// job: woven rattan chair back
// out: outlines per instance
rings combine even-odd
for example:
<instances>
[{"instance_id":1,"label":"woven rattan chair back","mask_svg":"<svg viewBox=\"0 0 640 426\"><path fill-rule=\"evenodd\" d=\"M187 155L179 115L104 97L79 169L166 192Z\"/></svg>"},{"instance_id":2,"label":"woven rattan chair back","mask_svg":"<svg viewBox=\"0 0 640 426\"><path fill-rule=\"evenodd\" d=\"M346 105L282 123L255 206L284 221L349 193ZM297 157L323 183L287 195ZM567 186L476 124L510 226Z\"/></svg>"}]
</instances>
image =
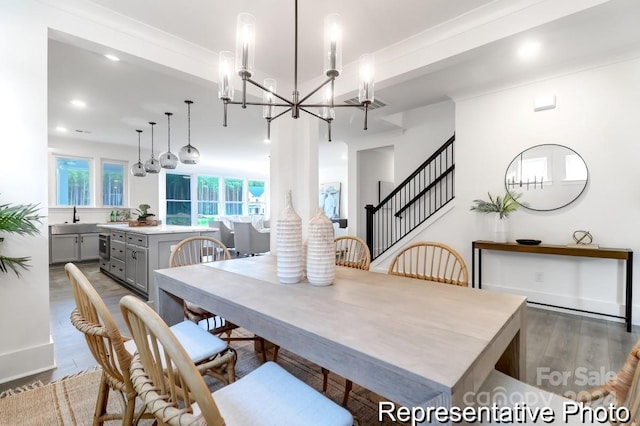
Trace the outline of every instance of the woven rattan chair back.
<instances>
[{"instance_id":1,"label":"woven rattan chair back","mask_svg":"<svg viewBox=\"0 0 640 426\"><path fill-rule=\"evenodd\" d=\"M364 240L355 236L341 236L335 238L336 264L335 265L364 270L369 270L371 259L370 251Z\"/></svg>"},{"instance_id":2,"label":"woven rattan chair back","mask_svg":"<svg viewBox=\"0 0 640 426\"><path fill-rule=\"evenodd\" d=\"M460 254L452 248L444 244L435 242L416 242L402 249L396 256L391 263L388 270L389 274L421 279L450 284L464 286L468 286L468 271L465 263Z\"/></svg>"},{"instance_id":3,"label":"woven rattan chair back","mask_svg":"<svg viewBox=\"0 0 640 426\"><path fill-rule=\"evenodd\" d=\"M223 425L224 422L209 390L205 382L181 344L163 320L147 304L132 296L124 296L120 302L121 310L137 347L137 352L131 361L131 378L134 387L149 412L153 413L160 424L179 425L196 424ZM200 414L193 415L193 402L197 402Z\"/></svg>"},{"instance_id":4,"label":"woven rattan chair back","mask_svg":"<svg viewBox=\"0 0 640 426\"><path fill-rule=\"evenodd\" d=\"M631 350L625 362L622 367L614 376L610 378L602 385L597 386L586 391L582 391L575 394L571 392L564 395L586 404L611 396L611 402L617 410L619 408L626 408L629 412L629 424L640 424L640 341L638 341ZM600 405L608 406L608 402L606 404L596 403ZM617 424L612 421L611 424Z\"/></svg>"},{"instance_id":5,"label":"woven rattan chair back","mask_svg":"<svg viewBox=\"0 0 640 426\"><path fill-rule=\"evenodd\" d=\"M130 380L129 369L131 358L124 345L125 338L121 334L110 312L100 296L84 274L74 263L67 263L65 267L65 272L71 284L76 305L71 315L71 323L84 334L88 346L97 363L102 369L102 375L94 418L94 424L102 424L105 420L122 419L123 424L133 424L142 413L134 414L136 393ZM122 407L122 413L106 413L110 387L118 397Z\"/></svg>"},{"instance_id":6,"label":"woven rattan chair back","mask_svg":"<svg viewBox=\"0 0 640 426\"><path fill-rule=\"evenodd\" d=\"M231 258L230 254L226 246L220 241L212 237L200 236L196 236L182 240L174 249L170 257L170 267L183 266L229 259Z\"/></svg>"}]
</instances>

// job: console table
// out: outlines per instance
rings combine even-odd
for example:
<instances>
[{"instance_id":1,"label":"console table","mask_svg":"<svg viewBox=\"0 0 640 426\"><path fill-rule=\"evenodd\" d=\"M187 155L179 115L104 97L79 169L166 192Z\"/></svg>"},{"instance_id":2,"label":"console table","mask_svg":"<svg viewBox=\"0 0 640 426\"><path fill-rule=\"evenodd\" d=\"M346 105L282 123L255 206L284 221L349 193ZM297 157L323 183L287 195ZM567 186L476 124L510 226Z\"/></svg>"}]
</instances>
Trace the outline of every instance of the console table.
<instances>
[{"instance_id":1,"label":"console table","mask_svg":"<svg viewBox=\"0 0 640 426\"><path fill-rule=\"evenodd\" d=\"M478 282L478 288L482 289L482 250L486 250L553 255L600 258L621 260L625 261L626 270L625 293L625 317L619 316L542 303L534 302L529 302L552 307L553 307L623 319L625 319L626 323L627 331L631 332L632 308L632 283L633 261L633 251L630 249L608 248L585 248L557 245L542 244L538 245L524 245L512 242L508 243L503 243L487 241L472 241L472 287L475 287L476 270L476 254L477 252Z\"/></svg>"}]
</instances>

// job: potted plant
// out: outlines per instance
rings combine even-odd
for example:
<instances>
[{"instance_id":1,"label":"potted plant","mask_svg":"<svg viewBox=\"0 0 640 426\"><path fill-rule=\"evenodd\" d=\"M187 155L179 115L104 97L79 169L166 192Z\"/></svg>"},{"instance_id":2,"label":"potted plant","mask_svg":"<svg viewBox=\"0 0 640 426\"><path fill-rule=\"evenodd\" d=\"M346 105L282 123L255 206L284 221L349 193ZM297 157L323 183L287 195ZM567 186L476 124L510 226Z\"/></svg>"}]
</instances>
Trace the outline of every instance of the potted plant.
<instances>
[{"instance_id":1,"label":"potted plant","mask_svg":"<svg viewBox=\"0 0 640 426\"><path fill-rule=\"evenodd\" d=\"M137 221L140 223L147 223L149 217L153 217L156 215L148 211L151 207L150 205L146 204L140 204L138 209L136 209L138 217Z\"/></svg>"},{"instance_id":2,"label":"potted plant","mask_svg":"<svg viewBox=\"0 0 640 426\"><path fill-rule=\"evenodd\" d=\"M517 210L519 206L524 204L517 202L523 195L520 193L515 193L508 190L504 196L496 196L495 198L488 192L488 201L477 199L473 201L474 205L471 206L470 210L488 214L489 213L496 213L494 225L495 239L496 242L507 242L506 220L510 214Z\"/></svg>"},{"instance_id":3,"label":"potted plant","mask_svg":"<svg viewBox=\"0 0 640 426\"><path fill-rule=\"evenodd\" d=\"M39 206L35 204L20 204L14 205L8 204L0 205L0 233L12 233L20 235L37 235L41 232L37 227L43 217L37 213ZM28 262L32 259L28 256L24 257L11 257L0 255L0 272L7 273L10 269L15 272L17 276L20 276L20 269L28 270L30 266ZM0 244L4 241L4 237L0 237Z\"/></svg>"}]
</instances>

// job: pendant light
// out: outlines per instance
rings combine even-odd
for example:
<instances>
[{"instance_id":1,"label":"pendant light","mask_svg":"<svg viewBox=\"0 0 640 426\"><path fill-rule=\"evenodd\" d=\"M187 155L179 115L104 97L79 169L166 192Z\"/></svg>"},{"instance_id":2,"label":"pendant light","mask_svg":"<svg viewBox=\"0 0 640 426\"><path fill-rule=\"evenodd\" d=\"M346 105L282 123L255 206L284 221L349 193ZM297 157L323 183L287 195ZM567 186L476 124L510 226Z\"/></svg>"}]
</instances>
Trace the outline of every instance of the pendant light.
<instances>
[{"instance_id":1,"label":"pendant light","mask_svg":"<svg viewBox=\"0 0 640 426\"><path fill-rule=\"evenodd\" d=\"M159 161L155 159L154 154L154 130L155 122L148 122L151 126L151 157L145 163L144 167L147 173L156 174L160 172L161 168Z\"/></svg>"},{"instance_id":2,"label":"pendant light","mask_svg":"<svg viewBox=\"0 0 640 426\"><path fill-rule=\"evenodd\" d=\"M167 152L162 153L160 156L160 164L162 168L169 169L175 169L177 166L179 160L177 156L171 152L170 147L170 118L173 114L170 112L165 112L165 115L167 115L168 129L168 147Z\"/></svg>"},{"instance_id":3,"label":"pendant light","mask_svg":"<svg viewBox=\"0 0 640 426\"><path fill-rule=\"evenodd\" d=\"M140 139L142 131L143 130L136 130L137 133L138 131L138 153L139 155L138 162L131 167L130 172L133 176L138 177L144 177L146 176L146 172L143 163L141 162L140 147Z\"/></svg>"},{"instance_id":4,"label":"pendant light","mask_svg":"<svg viewBox=\"0 0 640 426\"><path fill-rule=\"evenodd\" d=\"M188 100L183 101L187 104L188 112L188 144L180 149L179 154L180 161L185 164L197 164L199 160L200 156L199 152L196 148L191 145L190 140L190 107L193 101Z\"/></svg>"}]
</instances>

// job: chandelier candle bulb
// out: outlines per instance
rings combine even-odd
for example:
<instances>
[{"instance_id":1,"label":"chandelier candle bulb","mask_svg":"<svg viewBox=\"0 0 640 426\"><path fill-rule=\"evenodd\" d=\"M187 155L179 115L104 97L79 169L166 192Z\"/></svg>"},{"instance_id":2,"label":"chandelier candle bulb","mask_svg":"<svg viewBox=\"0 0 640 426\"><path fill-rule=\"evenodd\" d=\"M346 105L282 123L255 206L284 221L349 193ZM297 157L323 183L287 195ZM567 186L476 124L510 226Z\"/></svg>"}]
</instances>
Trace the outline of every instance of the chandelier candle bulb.
<instances>
[{"instance_id":1,"label":"chandelier candle bulb","mask_svg":"<svg viewBox=\"0 0 640 426\"><path fill-rule=\"evenodd\" d=\"M275 110L274 101L274 97L273 93L276 92L277 83L275 79L271 78L264 79L264 87L269 91L263 91L263 103L266 104L263 108L263 118L268 119L273 118Z\"/></svg>"},{"instance_id":2,"label":"chandelier candle bulb","mask_svg":"<svg viewBox=\"0 0 640 426\"><path fill-rule=\"evenodd\" d=\"M248 13L240 13L237 17L236 46L236 70L242 77L251 77L254 67L255 26L255 17Z\"/></svg>"},{"instance_id":3,"label":"chandelier candle bulb","mask_svg":"<svg viewBox=\"0 0 640 426\"><path fill-rule=\"evenodd\" d=\"M339 14L332 13L326 16L324 21L325 37L325 50L326 54L325 61L325 72L328 77L336 77L342 72L342 58L341 35L341 18Z\"/></svg>"},{"instance_id":4,"label":"chandelier candle bulb","mask_svg":"<svg viewBox=\"0 0 640 426\"><path fill-rule=\"evenodd\" d=\"M364 103L366 102L371 103L374 99L374 84L373 80L374 66L374 57L370 54L364 54L360 56L359 61L360 76L361 82L359 93L359 102Z\"/></svg>"},{"instance_id":5,"label":"chandelier candle bulb","mask_svg":"<svg viewBox=\"0 0 640 426\"><path fill-rule=\"evenodd\" d=\"M219 99L228 100L233 100L234 92L233 86L230 84L231 68L231 64L235 55L229 51L221 51L219 54Z\"/></svg>"}]
</instances>

